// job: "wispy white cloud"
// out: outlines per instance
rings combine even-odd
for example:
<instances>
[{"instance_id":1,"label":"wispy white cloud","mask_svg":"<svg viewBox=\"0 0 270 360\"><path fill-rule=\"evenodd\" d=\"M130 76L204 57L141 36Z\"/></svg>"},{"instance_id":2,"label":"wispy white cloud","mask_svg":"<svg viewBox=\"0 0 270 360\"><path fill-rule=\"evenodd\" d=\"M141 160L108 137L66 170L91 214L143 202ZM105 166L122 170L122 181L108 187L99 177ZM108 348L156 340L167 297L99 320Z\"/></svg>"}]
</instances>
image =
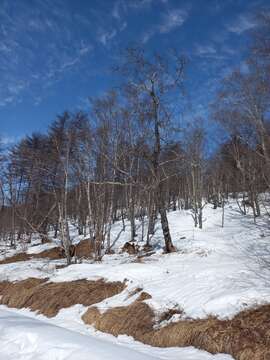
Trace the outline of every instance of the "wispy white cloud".
<instances>
[{"instance_id":1,"label":"wispy white cloud","mask_svg":"<svg viewBox=\"0 0 270 360\"><path fill-rule=\"evenodd\" d=\"M111 14L113 18L119 21L123 20L123 18L130 12L128 11L139 10L144 10L150 7L154 2L155 1L159 1L163 2L166 0L116 0L113 4Z\"/></svg>"},{"instance_id":2,"label":"wispy white cloud","mask_svg":"<svg viewBox=\"0 0 270 360\"><path fill-rule=\"evenodd\" d=\"M173 30L178 27L182 26L186 19L188 14L187 13L185 10L179 9L173 9L169 11L168 12L168 13L164 15L162 22L159 27L160 34L161 33L167 33Z\"/></svg>"},{"instance_id":3,"label":"wispy white cloud","mask_svg":"<svg viewBox=\"0 0 270 360\"><path fill-rule=\"evenodd\" d=\"M195 54L199 56L212 55L218 53L213 45L201 45L197 44L195 47Z\"/></svg>"},{"instance_id":4,"label":"wispy white cloud","mask_svg":"<svg viewBox=\"0 0 270 360\"><path fill-rule=\"evenodd\" d=\"M92 45L88 45L82 44L81 49L80 47L79 52L80 56L83 56L90 52L92 49L93 51L93 47Z\"/></svg>"},{"instance_id":5,"label":"wispy white cloud","mask_svg":"<svg viewBox=\"0 0 270 360\"><path fill-rule=\"evenodd\" d=\"M226 54L230 56L234 56L237 52L237 49L227 44L224 44L221 49L222 49L222 51Z\"/></svg>"},{"instance_id":6,"label":"wispy white cloud","mask_svg":"<svg viewBox=\"0 0 270 360\"><path fill-rule=\"evenodd\" d=\"M157 33L157 29L156 28L152 28L147 30L143 33L142 39L142 43L145 44Z\"/></svg>"},{"instance_id":7,"label":"wispy white cloud","mask_svg":"<svg viewBox=\"0 0 270 360\"><path fill-rule=\"evenodd\" d=\"M3 107L13 102L15 98L14 96L9 96L9 95L7 96L1 96L0 99L0 107Z\"/></svg>"},{"instance_id":8,"label":"wispy white cloud","mask_svg":"<svg viewBox=\"0 0 270 360\"><path fill-rule=\"evenodd\" d=\"M120 9L122 5L121 6L121 1L119 0L115 2L113 6L112 15L115 19L120 20L121 18L120 11L121 11Z\"/></svg>"},{"instance_id":9,"label":"wispy white cloud","mask_svg":"<svg viewBox=\"0 0 270 360\"><path fill-rule=\"evenodd\" d=\"M127 26L127 22L125 21L119 22L118 20L118 24L117 24L113 27L111 27L108 31L108 26L101 28L98 31L97 37L97 41L103 45L104 46L108 46L114 38L116 38L119 34L125 30Z\"/></svg>"},{"instance_id":10,"label":"wispy white cloud","mask_svg":"<svg viewBox=\"0 0 270 360\"><path fill-rule=\"evenodd\" d=\"M64 0L36 0L33 6L29 6L28 1L13 2L2 0L0 10L0 70L1 74L0 91L0 107L20 102L24 96L41 99L45 95L44 90L51 86L67 73L72 71L80 66L83 58L87 57L93 48L94 38L90 39L88 31L80 32L80 26L89 30L92 25L83 14L75 16L69 11Z\"/></svg>"},{"instance_id":11,"label":"wispy white cloud","mask_svg":"<svg viewBox=\"0 0 270 360\"><path fill-rule=\"evenodd\" d=\"M105 46L107 45L109 41L113 39L116 35L117 33L116 29L114 29L110 31L101 31L101 32L98 37L98 40Z\"/></svg>"},{"instance_id":12,"label":"wispy white cloud","mask_svg":"<svg viewBox=\"0 0 270 360\"><path fill-rule=\"evenodd\" d=\"M120 26L119 31L121 32L126 29L127 25L127 23L125 20Z\"/></svg>"},{"instance_id":13,"label":"wispy white cloud","mask_svg":"<svg viewBox=\"0 0 270 360\"><path fill-rule=\"evenodd\" d=\"M128 6L130 8L140 9L145 8L151 5L153 1L154 0L126 0L126 6Z\"/></svg>"},{"instance_id":14,"label":"wispy white cloud","mask_svg":"<svg viewBox=\"0 0 270 360\"><path fill-rule=\"evenodd\" d=\"M156 25L145 31L143 35L142 40L143 43L147 43L154 35L159 34L166 34L182 26L186 20L188 16L188 12L186 10L178 8L174 8L174 9L167 10L167 11L162 17L161 22L157 25Z\"/></svg>"},{"instance_id":15,"label":"wispy white cloud","mask_svg":"<svg viewBox=\"0 0 270 360\"><path fill-rule=\"evenodd\" d=\"M248 14L241 14L235 21L229 24L228 24L227 28L230 32L235 33L239 35L252 28L256 25L255 19L250 15Z\"/></svg>"}]
</instances>

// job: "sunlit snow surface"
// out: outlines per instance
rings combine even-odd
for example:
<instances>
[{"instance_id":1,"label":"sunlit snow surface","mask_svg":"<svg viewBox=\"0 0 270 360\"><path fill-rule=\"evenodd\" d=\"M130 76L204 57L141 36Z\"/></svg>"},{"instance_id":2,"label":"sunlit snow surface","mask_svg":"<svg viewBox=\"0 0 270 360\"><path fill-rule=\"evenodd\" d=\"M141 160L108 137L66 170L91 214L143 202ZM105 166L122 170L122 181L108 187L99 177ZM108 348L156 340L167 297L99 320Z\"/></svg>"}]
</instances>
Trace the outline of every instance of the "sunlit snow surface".
<instances>
[{"instance_id":1,"label":"sunlit snow surface","mask_svg":"<svg viewBox=\"0 0 270 360\"><path fill-rule=\"evenodd\" d=\"M222 209L214 209L209 205L205 206L203 229L194 229L192 217L187 211L175 211L168 214L173 241L179 252L166 255L162 254L163 243L161 230L159 225L152 241L156 251L154 255L144 258L142 262L137 262L135 257L120 253L120 249L130 237L129 225L126 226L126 231L121 233L119 240L114 247L116 254L104 257L101 263L86 262L56 270L56 264L63 264L64 260L51 261L44 259L34 259L30 261L0 265L0 281L7 280L13 281L25 279L29 277L49 278L53 282L87 279L92 280L104 278L110 281L126 281L127 287L123 292L98 304L100 311L116 306L124 306L136 299L129 294L138 287L151 294L152 299L146 301L155 311L157 315L169 308L176 307L183 311L182 318L204 318L212 314L224 319L233 316L243 309L270 301L270 274L269 270L260 268L257 253L268 255L266 250L270 243L269 223L266 214L254 224L251 212L245 216L241 215L236 204L232 201L225 208L225 227L221 228ZM92 331L89 341L101 337L105 344L112 342L121 348L127 345L139 351L143 348L147 355L163 359L212 359L212 356L193 349L154 349L123 338L119 340L107 335L105 339ZM69 321L74 310L67 309L50 322L77 332L73 320ZM0 353L8 344L3 339L5 331L9 332L10 324L16 325L16 319L6 322L1 314L1 332ZM62 350L57 338L63 338L60 334L56 339L47 337L48 343L61 353L68 354L68 350ZM112 241L121 230L121 222L113 224ZM20 358L15 356L14 359L38 359L30 354ZM45 359L69 359L66 354ZM40 251L52 246L46 244L38 246ZM72 234L74 242L79 240L74 230ZM81 321L79 332L87 328ZM138 240L141 235L141 229L138 224ZM29 247L28 253L39 252ZM7 257L15 253L7 251ZM12 357L3 357L3 359L13 359ZM108 357L113 355L110 349ZM35 347L43 346L41 342ZM221 359L229 359L222 355ZM89 336L89 329L85 335ZM31 344L31 335L28 340ZM82 314L76 314L77 318Z\"/></svg>"},{"instance_id":2,"label":"sunlit snow surface","mask_svg":"<svg viewBox=\"0 0 270 360\"><path fill-rule=\"evenodd\" d=\"M0 359L11 360L114 360L149 360L153 359L184 360L228 360L232 358L226 355L218 355L214 356L202 351L197 350L191 347L187 348L177 348L163 349L155 348L135 342L131 339L127 337L117 339L105 335L101 336L94 333L85 335L77 331L64 329L64 328L45 321L24 315L18 312L7 311L2 308L0 310Z\"/></svg>"}]
</instances>

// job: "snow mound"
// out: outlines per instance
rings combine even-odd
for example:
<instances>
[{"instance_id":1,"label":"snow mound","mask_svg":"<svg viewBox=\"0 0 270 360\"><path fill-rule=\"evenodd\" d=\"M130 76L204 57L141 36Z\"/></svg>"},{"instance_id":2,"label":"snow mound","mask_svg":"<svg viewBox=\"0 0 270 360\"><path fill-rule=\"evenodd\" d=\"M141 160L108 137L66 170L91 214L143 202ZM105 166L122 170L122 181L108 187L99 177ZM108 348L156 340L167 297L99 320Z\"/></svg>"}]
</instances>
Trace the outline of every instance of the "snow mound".
<instances>
[{"instance_id":1,"label":"snow mound","mask_svg":"<svg viewBox=\"0 0 270 360\"><path fill-rule=\"evenodd\" d=\"M228 360L233 359L227 355L212 355L205 352L197 350L191 347L180 349L175 348L169 349L159 349L138 343L127 337L123 337L119 340L115 339L115 343L108 339L91 335L86 335L57 326L50 323L20 314L19 313L0 309L0 358L7 360L90 360L141 360L162 359L175 360L181 358L181 360Z\"/></svg>"}]
</instances>

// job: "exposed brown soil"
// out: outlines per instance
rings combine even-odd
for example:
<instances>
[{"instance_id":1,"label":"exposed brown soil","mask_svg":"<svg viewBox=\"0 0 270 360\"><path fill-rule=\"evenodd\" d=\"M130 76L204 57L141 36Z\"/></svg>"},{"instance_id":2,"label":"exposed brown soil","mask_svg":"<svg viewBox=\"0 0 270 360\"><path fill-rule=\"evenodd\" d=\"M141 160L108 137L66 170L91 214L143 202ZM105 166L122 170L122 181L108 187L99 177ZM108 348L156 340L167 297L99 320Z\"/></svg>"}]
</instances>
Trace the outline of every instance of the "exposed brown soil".
<instances>
[{"instance_id":1,"label":"exposed brown soil","mask_svg":"<svg viewBox=\"0 0 270 360\"><path fill-rule=\"evenodd\" d=\"M48 317L53 317L63 308L67 308L76 304L81 304L87 306L97 303L107 298L115 295L123 291L125 284L120 282L106 282L103 280L94 281L80 280L69 282L63 282L55 283L47 282L47 279L42 279L30 278L26 280L13 283L5 282L0 283L0 294L1 295L0 303L15 308L29 308L34 311L36 311Z\"/></svg>"},{"instance_id":2,"label":"exposed brown soil","mask_svg":"<svg viewBox=\"0 0 270 360\"><path fill-rule=\"evenodd\" d=\"M212 353L225 353L230 354L237 360L270 360L270 305L262 306L256 309L241 312L231 320L219 320L213 317L202 320L187 320L169 324L165 327L157 329L153 329L155 316L151 308L146 304L137 300L132 304L126 307L119 307L110 309L101 315L96 307L90 307L82 317L85 323L94 325L98 330L112 334L116 336L120 334L126 334L133 337L137 340L153 346L163 347L186 346L194 346ZM168 315L164 318L168 319Z\"/></svg>"},{"instance_id":3,"label":"exposed brown soil","mask_svg":"<svg viewBox=\"0 0 270 360\"><path fill-rule=\"evenodd\" d=\"M51 260L56 260L65 258L63 249L59 247L54 247L54 248L42 251L42 252L34 254L26 254L25 252L19 253L13 256L7 258L0 261L0 265L3 264L7 264L22 261L26 261L35 258L37 259L42 258L47 258ZM79 244L75 246L75 254L77 258L91 258L94 250L89 240L84 240L79 243Z\"/></svg>"}]
</instances>

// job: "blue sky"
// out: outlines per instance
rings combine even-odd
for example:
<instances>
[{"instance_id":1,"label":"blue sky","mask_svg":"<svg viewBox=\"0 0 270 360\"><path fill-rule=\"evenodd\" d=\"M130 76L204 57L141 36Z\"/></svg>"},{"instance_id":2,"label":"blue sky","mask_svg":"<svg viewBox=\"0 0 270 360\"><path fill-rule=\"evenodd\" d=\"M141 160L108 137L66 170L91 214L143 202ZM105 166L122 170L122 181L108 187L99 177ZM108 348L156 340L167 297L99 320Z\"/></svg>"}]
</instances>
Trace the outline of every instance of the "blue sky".
<instances>
[{"instance_id":1,"label":"blue sky","mask_svg":"<svg viewBox=\"0 0 270 360\"><path fill-rule=\"evenodd\" d=\"M88 97L101 95L108 89L116 85L117 78L110 70L119 60L121 49L131 44L142 43L147 51L159 51L164 53L171 48L175 48L187 55L189 59L186 81L188 98L194 114L207 114L206 108L214 95L220 80L235 66L244 66L243 60L246 54L248 33L254 26L254 12L267 4L268 0L97 0L0 0L0 132L5 142L9 143L32 131L43 131L54 118L58 114L65 110L88 109Z\"/></svg>"}]
</instances>

